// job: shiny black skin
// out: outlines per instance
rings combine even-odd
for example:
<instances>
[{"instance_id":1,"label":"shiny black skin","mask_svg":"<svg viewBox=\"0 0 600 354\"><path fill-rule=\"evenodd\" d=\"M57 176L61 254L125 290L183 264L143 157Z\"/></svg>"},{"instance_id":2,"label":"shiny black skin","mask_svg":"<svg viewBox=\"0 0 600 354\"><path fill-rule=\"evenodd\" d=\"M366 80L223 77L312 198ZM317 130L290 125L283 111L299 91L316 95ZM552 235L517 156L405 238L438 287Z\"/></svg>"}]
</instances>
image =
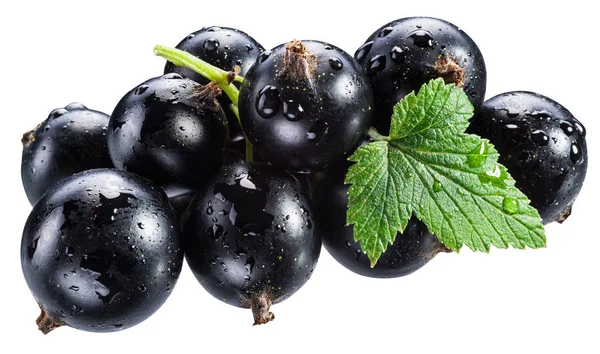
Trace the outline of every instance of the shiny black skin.
<instances>
[{"instance_id":1,"label":"shiny black skin","mask_svg":"<svg viewBox=\"0 0 600 354\"><path fill-rule=\"evenodd\" d=\"M300 184L290 174L267 165L239 161L225 166L193 200L188 210L188 216L183 232L186 260L194 274L204 288L216 298L234 306L248 308L255 297L266 293L273 303L281 302L303 286L312 274L318 259L321 247L321 237L316 231L309 203L302 193Z\"/></svg>"},{"instance_id":2,"label":"shiny black skin","mask_svg":"<svg viewBox=\"0 0 600 354\"><path fill-rule=\"evenodd\" d=\"M111 332L131 327L143 321L156 311L168 297L178 278L183 262L183 253L176 217L161 189L146 179L126 172L113 169L97 169L79 173L60 182L35 205L25 225L21 246L21 262L26 281L37 302L56 320L71 327L91 332Z\"/></svg>"},{"instance_id":3,"label":"shiny black skin","mask_svg":"<svg viewBox=\"0 0 600 354\"><path fill-rule=\"evenodd\" d=\"M196 189L181 185L169 185L163 187L163 191L166 193L170 203L177 215L180 226L183 226L184 222L184 217L188 207L191 201L196 193Z\"/></svg>"},{"instance_id":4,"label":"shiny black skin","mask_svg":"<svg viewBox=\"0 0 600 354\"><path fill-rule=\"evenodd\" d=\"M307 75L292 69L287 70L293 74L285 75L286 67L282 59L286 54L288 44L282 44L262 54L246 76L240 92L239 103L242 126L252 144L262 157L274 165L292 172L302 171L307 172L326 169L329 164L343 160L355 149L366 134L371 122L373 101L372 91L366 77L354 59L342 50L329 44L317 41L301 41L309 54L315 57L315 71ZM270 86L276 90L267 90L267 95L261 95L261 91ZM303 113L297 113L297 104L303 109Z\"/></svg>"},{"instance_id":5,"label":"shiny black skin","mask_svg":"<svg viewBox=\"0 0 600 354\"><path fill-rule=\"evenodd\" d=\"M391 278L404 276L412 273L421 268L440 252L450 252L428 229L425 225L414 216L409 221L403 233L397 233L395 241L380 257L372 269L367 255L363 253L359 242L354 241L353 226L346 226L346 214L348 206L348 191L349 185L344 184L344 178L347 168L340 168L314 174L311 181L311 192L314 209L325 249L343 266L353 272L363 276L375 278Z\"/></svg>"},{"instance_id":6,"label":"shiny black skin","mask_svg":"<svg viewBox=\"0 0 600 354\"><path fill-rule=\"evenodd\" d=\"M467 132L479 135L490 140L500 154L499 162L505 166L516 182L516 186L531 200L531 205L537 209L545 225L554 221L562 222L570 215L572 205L579 193L585 178L588 163L585 137L586 133L584 126L564 107L552 99L536 93L521 91L502 93L484 102L480 113L472 118Z\"/></svg>"},{"instance_id":7,"label":"shiny black skin","mask_svg":"<svg viewBox=\"0 0 600 354\"><path fill-rule=\"evenodd\" d=\"M452 81L450 76L441 76L434 64L442 58L452 58L463 70L464 83L463 88L477 112L484 100L486 88L486 70L483 56L474 41L464 32L453 24L440 19L424 17L411 17L397 20L389 23L376 30L355 53L355 57L369 77L375 95L375 115L373 125L384 134L388 132L393 108L395 104L412 91L418 92L422 85L435 78L443 77L447 83Z\"/></svg>"},{"instance_id":8,"label":"shiny black skin","mask_svg":"<svg viewBox=\"0 0 600 354\"><path fill-rule=\"evenodd\" d=\"M168 74L144 82L126 94L117 105L112 114L108 129L108 146L111 159L117 169L129 171L151 179L159 185L180 184L192 187L201 186L218 170L224 161L228 138L228 123L222 110L213 98L199 98L199 91L207 88L177 74Z\"/></svg>"},{"instance_id":9,"label":"shiny black skin","mask_svg":"<svg viewBox=\"0 0 600 354\"><path fill-rule=\"evenodd\" d=\"M96 168L109 168L113 166L108 153L106 134L110 117L102 112L89 109L79 103L72 103L63 108L54 109L45 120L34 129L23 136L23 149L21 167L22 182L29 201L33 206L44 192L60 181L78 172Z\"/></svg>"},{"instance_id":10,"label":"shiny black skin","mask_svg":"<svg viewBox=\"0 0 600 354\"><path fill-rule=\"evenodd\" d=\"M189 34L175 48L188 52L210 64L226 71L234 71L236 66L240 69L239 75L244 76L256 60L258 56L264 49L260 44L246 33L234 28L211 26ZM229 107L231 102L226 95L222 95L218 98L229 121L231 143L229 148L234 148L238 151L244 153L244 137L236 117ZM176 66L168 61L164 70L165 74L174 72L204 85L210 83L207 79L189 68Z\"/></svg>"}]
</instances>

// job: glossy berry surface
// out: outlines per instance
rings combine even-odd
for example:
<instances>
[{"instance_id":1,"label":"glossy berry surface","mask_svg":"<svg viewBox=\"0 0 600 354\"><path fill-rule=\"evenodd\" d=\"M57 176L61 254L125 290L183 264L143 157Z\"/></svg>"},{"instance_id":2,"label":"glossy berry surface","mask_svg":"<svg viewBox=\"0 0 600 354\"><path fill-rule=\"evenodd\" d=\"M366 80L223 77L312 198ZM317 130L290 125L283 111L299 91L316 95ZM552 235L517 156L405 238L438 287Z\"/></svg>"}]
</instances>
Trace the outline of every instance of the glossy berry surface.
<instances>
[{"instance_id":1,"label":"glossy berry surface","mask_svg":"<svg viewBox=\"0 0 600 354\"><path fill-rule=\"evenodd\" d=\"M29 201L33 205L42 195L46 191L60 181L78 172L96 168L111 168L112 164L108 152L106 137L107 128L110 117L102 112L89 109L79 103L72 103L63 108L54 109L46 120L41 123L33 130L23 135L23 147L21 170L22 182Z\"/></svg>"},{"instance_id":2,"label":"glossy berry surface","mask_svg":"<svg viewBox=\"0 0 600 354\"><path fill-rule=\"evenodd\" d=\"M185 214L190 203L196 193L195 189L186 186L180 185L168 185L163 187L163 191L166 193L170 203L177 215L180 226L183 226Z\"/></svg>"},{"instance_id":3,"label":"glossy berry surface","mask_svg":"<svg viewBox=\"0 0 600 354\"><path fill-rule=\"evenodd\" d=\"M202 86L177 74L169 74L151 79L139 85L124 96L113 111L108 129L108 146L111 159L117 169L129 171L146 177L161 185L173 184L181 184L192 187L202 185L219 169L224 160L228 137L228 123L220 106L215 99L216 89L210 85Z\"/></svg>"},{"instance_id":4,"label":"glossy berry surface","mask_svg":"<svg viewBox=\"0 0 600 354\"><path fill-rule=\"evenodd\" d=\"M356 148L365 135L371 123L373 101L371 89L368 80L354 59L342 50L326 43L315 41L295 41L262 53L255 64L249 71L241 88L239 101L242 126L252 144L262 157L274 165L292 172L323 170L329 164L342 160Z\"/></svg>"},{"instance_id":5,"label":"glossy berry surface","mask_svg":"<svg viewBox=\"0 0 600 354\"><path fill-rule=\"evenodd\" d=\"M254 63L259 55L264 49L256 40L244 32L233 28L213 26L204 28L190 34L179 43L176 48L188 52L210 64L226 71L233 71L238 67L240 71L238 75L245 76L249 69ZM222 95L218 98L229 122L232 147L243 153L244 145L243 141L244 137L236 117L229 107L230 101L226 95ZM207 79L189 68L176 66L168 61L165 67L165 73L176 73L204 85L210 83Z\"/></svg>"},{"instance_id":6,"label":"glossy berry surface","mask_svg":"<svg viewBox=\"0 0 600 354\"><path fill-rule=\"evenodd\" d=\"M253 309L256 324L266 323L274 317L268 310L271 303L281 302L302 287L312 274L320 253L321 239L315 228L309 203L303 195L299 183L289 174L267 165L251 164L241 161L225 166L194 199L188 211L188 218L184 228L184 248L188 264L203 287L216 298L235 306Z\"/></svg>"},{"instance_id":7,"label":"glossy berry surface","mask_svg":"<svg viewBox=\"0 0 600 354\"><path fill-rule=\"evenodd\" d=\"M585 138L586 132L584 126L564 107L548 97L533 92L516 91L498 95L486 101L479 114L473 117L467 132L479 135L490 140L500 154L499 162L505 166L516 182L516 186L531 200L531 205L537 209L545 224L555 221L562 222L570 215L572 206L583 184L587 170L587 148Z\"/></svg>"},{"instance_id":8,"label":"glossy berry surface","mask_svg":"<svg viewBox=\"0 0 600 354\"><path fill-rule=\"evenodd\" d=\"M405 276L414 272L422 267L440 252L450 252L428 229L423 223L413 216L402 234L398 232L394 243L388 247L378 260L375 266L371 268L371 263L367 255L363 253L359 242L354 241L353 226L346 226L346 214L348 206L348 191L349 185L343 183L346 169L339 169L325 172L319 172L313 176L311 185L313 206L325 248L341 265L353 272L364 276L376 278L389 278Z\"/></svg>"},{"instance_id":9,"label":"glossy berry surface","mask_svg":"<svg viewBox=\"0 0 600 354\"><path fill-rule=\"evenodd\" d=\"M393 108L403 97L413 91L418 92L422 85L433 79L441 77L448 83L455 83L458 87L462 87L477 111L483 102L486 88L486 70L483 56L474 41L464 32L453 24L440 19L424 17L411 17L397 20L389 23L376 30L355 53L355 57L370 80L374 92L375 102L375 116L373 124L377 129L384 133L388 132Z\"/></svg>"},{"instance_id":10,"label":"glossy berry surface","mask_svg":"<svg viewBox=\"0 0 600 354\"><path fill-rule=\"evenodd\" d=\"M87 331L108 332L128 328L142 322L158 309L168 297L178 278L183 263L183 253L180 243L180 233L175 216L166 196L159 187L144 178L125 172L112 169L97 169L77 174L59 183L35 205L24 228L21 247L21 265L27 284L43 311L38 321L39 328L45 333L61 324Z\"/></svg>"}]
</instances>

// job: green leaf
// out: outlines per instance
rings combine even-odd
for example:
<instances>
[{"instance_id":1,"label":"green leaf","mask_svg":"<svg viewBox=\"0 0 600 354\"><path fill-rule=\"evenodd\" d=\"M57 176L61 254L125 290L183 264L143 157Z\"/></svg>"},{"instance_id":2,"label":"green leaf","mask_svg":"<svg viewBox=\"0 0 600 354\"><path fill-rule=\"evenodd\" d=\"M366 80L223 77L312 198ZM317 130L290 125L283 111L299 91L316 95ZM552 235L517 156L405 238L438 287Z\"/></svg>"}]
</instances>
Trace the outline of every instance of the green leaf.
<instances>
[{"instance_id":1,"label":"green leaf","mask_svg":"<svg viewBox=\"0 0 600 354\"><path fill-rule=\"evenodd\" d=\"M465 245L473 250L488 252L492 245L498 248L537 248L545 246L545 234L537 209L530 206L528 198L518 190L504 166L498 164L498 153L488 141L477 136L464 133L474 109L463 91L438 79L423 85L418 94L411 93L394 107L389 137L383 137L372 131L370 135L379 140L361 147L348 159L356 163L350 167L345 182L350 184L347 223L354 225L354 239L360 241L363 252L367 254L373 267L380 256L395 239L397 232L402 232L413 214L429 228L445 246L457 252Z\"/></svg>"}]
</instances>

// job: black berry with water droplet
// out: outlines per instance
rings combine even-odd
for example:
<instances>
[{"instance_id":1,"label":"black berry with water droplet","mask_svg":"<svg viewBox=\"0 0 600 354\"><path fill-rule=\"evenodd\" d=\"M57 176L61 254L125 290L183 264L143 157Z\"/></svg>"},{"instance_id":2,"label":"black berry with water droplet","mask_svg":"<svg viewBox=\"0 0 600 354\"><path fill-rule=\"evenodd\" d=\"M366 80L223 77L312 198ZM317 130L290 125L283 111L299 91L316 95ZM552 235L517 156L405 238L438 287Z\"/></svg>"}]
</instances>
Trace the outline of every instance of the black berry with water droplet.
<instances>
[{"instance_id":1,"label":"black berry with water droplet","mask_svg":"<svg viewBox=\"0 0 600 354\"><path fill-rule=\"evenodd\" d=\"M363 139L370 125L372 114L373 97L368 80L352 57L340 49L326 43L315 41L294 41L276 47L260 56L255 66L250 69L241 88L239 102L242 125L253 146L264 159L277 166L294 172L322 170L329 164L345 159Z\"/></svg>"},{"instance_id":2,"label":"black berry with water droplet","mask_svg":"<svg viewBox=\"0 0 600 354\"><path fill-rule=\"evenodd\" d=\"M224 114L215 97L220 94L220 89L212 84L203 86L191 80L182 78L179 74L167 74L163 76L151 79L139 85L124 96L113 111L108 129L108 147L111 159L117 169L129 171L151 179L160 185L181 184L191 187L202 186L220 167L224 160L228 139L228 124Z\"/></svg>"},{"instance_id":3,"label":"black berry with water droplet","mask_svg":"<svg viewBox=\"0 0 600 354\"><path fill-rule=\"evenodd\" d=\"M187 36L175 48L188 52L210 64L226 71L234 71L237 66L240 70L239 75L244 76L264 49L258 42L246 33L234 28L212 26L206 27ZM235 114L229 107L231 102L226 95L220 95L219 100L227 117L230 126L231 148L243 153L245 148L244 137ZM165 65L165 73L178 73L185 77L202 84L209 84L208 80L201 75L186 67L179 67L169 62Z\"/></svg>"},{"instance_id":4,"label":"black berry with water droplet","mask_svg":"<svg viewBox=\"0 0 600 354\"><path fill-rule=\"evenodd\" d=\"M376 278L391 278L404 276L412 273L422 267L441 252L450 252L428 229L423 223L413 216L402 234L398 233L394 243L388 247L378 260L375 266L371 269L371 263L367 255L363 253L359 242L354 241L353 226L346 226L346 214L348 207L348 191L349 185L343 183L347 168L338 168L314 174L311 181L311 193L313 205L325 249L342 265L353 272L364 276Z\"/></svg>"},{"instance_id":5,"label":"black berry with water droplet","mask_svg":"<svg viewBox=\"0 0 600 354\"><path fill-rule=\"evenodd\" d=\"M572 206L583 184L587 169L587 151L584 126L564 107L550 98L533 92L516 91L498 95L484 102L480 114L473 117L467 132L479 135L490 140L500 154L499 160L507 169L516 182L516 186L531 200L531 205L535 207L546 224L555 221L562 222L570 215Z\"/></svg>"},{"instance_id":6,"label":"black berry with water droplet","mask_svg":"<svg viewBox=\"0 0 600 354\"><path fill-rule=\"evenodd\" d=\"M312 274L320 253L321 239L315 228L309 202L303 194L301 185L292 175L268 165L254 164L238 161L225 166L192 201L183 230L184 248L188 264L203 287L216 298L232 305L252 309L256 324L263 324L273 319L273 315L269 310L270 305L285 300L302 287Z\"/></svg>"},{"instance_id":7,"label":"black berry with water droplet","mask_svg":"<svg viewBox=\"0 0 600 354\"><path fill-rule=\"evenodd\" d=\"M61 325L94 332L107 332L125 329L140 323L156 311L168 297L178 278L183 263L183 253L176 216L162 190L147 179L122 171L111 169L97 169L76 174L62 181L42 197L34 207L24 227L21 246L21 265L27 284L43 312L37 321L39 329L46 333Z\"/></svg>"},{"instance_id":8,"label":"black berry with water droplet","mask_svg":"<svg viewBox=\"0 0 600 354\"><path fill-rule=\"evenodd\" d=\"M368 75L373 88L375 100L375 113L373 125L384 133L388 132L393 108L395 104L412 91L418 92L422 85L435 78L442 77L446 83L454 83L465 90L476 112L484 101L486 85L486 69L482 54L471 38L456 26L443 20L425 17L412 17L397 20L383 26L372 34L356 52L355 57L362 67L364 73Z\"/></svg>"},{"instance_id":9,"label":"black berry with water droplet","mask_svg":"<svg viewBox=\"0 0 600 354\"><path fill-rule=\"evenodd\" d=\"M102 112L89 109L79 103L71 103L65 107L53 110L45 121L39 124L35 129L24 134L22 139L23 147L21 170L22 182L29 201L33 205L42 195L46 191L63 179L76 173L95 168L109 168L113 166L108 153L106 138L107 128L110 117Z\"/></svg>"}]
</instances>

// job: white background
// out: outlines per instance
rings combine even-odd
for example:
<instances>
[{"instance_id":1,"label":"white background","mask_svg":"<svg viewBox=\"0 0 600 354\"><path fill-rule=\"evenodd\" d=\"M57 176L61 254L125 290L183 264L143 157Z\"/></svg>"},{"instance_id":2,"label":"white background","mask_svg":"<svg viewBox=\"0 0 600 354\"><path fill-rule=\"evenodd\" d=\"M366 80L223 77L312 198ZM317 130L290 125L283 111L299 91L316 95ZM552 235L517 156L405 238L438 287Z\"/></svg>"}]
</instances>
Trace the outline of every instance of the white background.
<instances>
[{"instance_id":1,"label":"white background","mask_svg":"<svg viewBox=\"0 0 600 354\"><path fill-rule=\"evenodd\" d=\"M2 183L0 198L2 237L0 260L0 352L91 353L117 352L166 353L178 350L201 353L227 352L256 353L360 352L365 353L600 353L597 337L600 324L598 193L599 88L597 12L590 6L567 0L556 6L547 1L540 3L502 1L470 3L459 1L363 1L359 4L278 0L274 5L253 1L164 1L159 3L124 1L117 2L3 1L0 7L0 76ZM587 128L589 166L586 183L566 223L547 226L547 249L535 250L494 250L488 255L465 250L460 254L442 254L412 276L388 280L367 279L348 272L324 251L312 279L294 297L274 307L277 319L268 325L252 327L251 311L231 307L211 297L198 284L186 266L169 300L154 316L132 329L110 334L94 334L63 327L44 337L34 326L38 308L22 277L19 255L22 229L30 209L20 181L21 134L45 119L50 110L76 101L109 114L122 95L139 83L162 72L164 61L152 55L152 47L158 43L173 46L189 33L209 25L231 26L244 30L268 48L295 38L327 40L352 54L374 30L393 19L419 15L441 17L461 27L477 42L485 58L488 72L488 97L510 90L528 90L542 93L564 104Z\"/></svg>"}]
</instances>

